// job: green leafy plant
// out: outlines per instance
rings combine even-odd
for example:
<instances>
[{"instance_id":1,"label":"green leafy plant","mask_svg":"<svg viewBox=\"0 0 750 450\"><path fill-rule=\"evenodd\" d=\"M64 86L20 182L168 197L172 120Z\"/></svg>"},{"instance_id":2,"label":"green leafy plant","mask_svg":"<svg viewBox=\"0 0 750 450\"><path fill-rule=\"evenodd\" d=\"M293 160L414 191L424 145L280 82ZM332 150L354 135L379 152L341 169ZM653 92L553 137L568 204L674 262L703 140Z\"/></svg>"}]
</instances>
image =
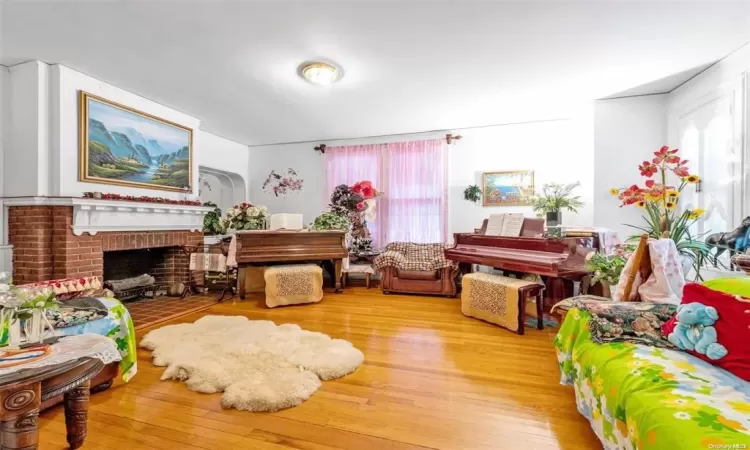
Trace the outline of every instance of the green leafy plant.
<instances>
[{"instance_id":1,"label":"green leafy plant","mask_svg":"<svg viewBox=\"0 0 750 450\"><path fill-rule=\"evenodd\" d=\"M480 187L476 185L469 185L464 191L464 199L476 203L481 200L482 192Z\"/></svg>"},{"instance_id":2,"label":"green leafy plant","mask_svg":"<svg viewBox=\"0 0 750 450\"><path fill-rule=\"evenodd\" d=\"M351 223L347 217L331 212L325 212L315 218L310 227L314 231L327 230L335 230L348 231Z\"/></svg>"},{"instance_id":3,"label":"green leafy plant","mask_svg":"<svg viewBox=\"0 0 750 450\"><path fill-rule=\"evenodd\" d=\"M53 309L54 310L59 308L60 304L56 299L56 295L53 291L47 294L27 295L23 289L19 289L16 294L22 302L16 311L16 317L20 319L31 319L33 310L39 310L41 311Z\"/></svg>"},{"instance_id":4,"label":"green leafy plant","mask_svg":"<svg viewBox=\"0 0 750 450\"><path fill-rule=\"evenodd\" d=\"M592 283L602 282L603 281L613 285L617 285L621 273L624 268L627 261L627 257L623 255L619 255L615 254L607 256L596 252L592 252L587 256L586 265L586 269L593 273L592 279Z\"/></svg>"},{"instance_id":5,"label":"green leafy plant","mask_svg":"<svg viewBox=\"0 0 750 450\"><path fill-rule=\"evenodd\" d=\"M225 232L222 222L222 211L215 203L211 202L206 202L202 205L215 208L204 216L204 224L203 231L209 234L214 235L221 234Z\"/></svg>"},{"instance_id":6,"label":"green leafy plant","mask_svg":"<svg viewBox=\"0 0 750 450\"><path fill-rule=\"evenodd\" d=\"M544 185L542 189L542 194L533 198L532 203L532 209L540 216L547 213L558 212L565 210L577 213L579 209L585 204L580 200L580 196L573 196L572 191L581 185L578 182L565 185L557 183L549 183Z\"/></svg>"}]
</instances>

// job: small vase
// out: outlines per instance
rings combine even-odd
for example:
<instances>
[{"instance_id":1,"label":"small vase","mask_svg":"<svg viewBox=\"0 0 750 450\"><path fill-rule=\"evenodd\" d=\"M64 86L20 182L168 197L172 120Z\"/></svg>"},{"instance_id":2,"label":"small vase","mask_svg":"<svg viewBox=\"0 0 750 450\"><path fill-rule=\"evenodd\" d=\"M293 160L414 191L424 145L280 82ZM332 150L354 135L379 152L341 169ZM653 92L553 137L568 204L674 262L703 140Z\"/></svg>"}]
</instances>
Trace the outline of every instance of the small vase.
<instances>
[{"instance_id":1,"label":"small vase","mask_svg":"<svg viewBox=\"0 0 750 450\"><path fill-rule=\"evenodd\" d=\"M44 311L36 309L32 311L32 317L24 322L24 330L27 343L41 343L44 338L45 322L43 317Z\"/></svg>"},{"instance_id":2,"label":"small vase","mask_svg":"<svg viewBox=\"0 0 750 450\"><path fill-rule=\"evenodd\" d=\"M11 348L19 348L22 340L22 334L21 329L20 320L14 317L11 321L9 328L9 337L8 346Z\"/></svg>"},{"instance_id":3,"label":"small vase","mask_svg":"<svg viewBox=\"0 0 750 450\"><path fill-rule=\"evenodd\" d=\"M555 211L553 212L547 212L546 215L546 223L548 227L553 226L558 226L560 225L562 220L562 216L561 211Z\"/></svg>"}]
</instances>

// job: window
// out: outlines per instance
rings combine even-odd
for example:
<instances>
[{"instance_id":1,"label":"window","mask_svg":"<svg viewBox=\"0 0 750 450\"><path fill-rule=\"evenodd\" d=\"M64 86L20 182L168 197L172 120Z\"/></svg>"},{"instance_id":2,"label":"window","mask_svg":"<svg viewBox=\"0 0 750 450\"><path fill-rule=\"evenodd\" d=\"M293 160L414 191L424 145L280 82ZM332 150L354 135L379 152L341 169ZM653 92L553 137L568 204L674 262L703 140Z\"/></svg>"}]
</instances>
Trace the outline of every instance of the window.
<instances>
[{"instance_id":1,"label":"window","mask_svg":"<svg viewBox=\"0 0 750 450\"><path fill-rule=\"evenodd\" d=\"M326 151L327 165L327 196L339 184L351 185L361 180L371 180L376 188L383 191L385 195L377 200L376 221L368 223L375 247L381 247L390 242L400 241L425 243L432 242L445 242L447 235L447 166L445 145L441 139L358 146L329 147Z\"/></svg>"},{"instance_id":2,"label":"window","mask_svg":"<svg viewBox=\"0 0 750 450\"><path fill-rule=\"evenodd\" d=\"M742 204L742 183L743 179L742 146L735 133L734 96L733 92L723 92L712 100L699 104L679 117L678 127L680 144L684 158L689 160L691 170L701 176L701 182L694 187L689 186L684 190L680 205L686 208L700 208L706 211L704 218L693 225L692 231L694 235L699 235L730 231L738 226L746 209ZM725 252L720 261L725 266L729 267L729 252Z\"/></svg>"}]
</instances>

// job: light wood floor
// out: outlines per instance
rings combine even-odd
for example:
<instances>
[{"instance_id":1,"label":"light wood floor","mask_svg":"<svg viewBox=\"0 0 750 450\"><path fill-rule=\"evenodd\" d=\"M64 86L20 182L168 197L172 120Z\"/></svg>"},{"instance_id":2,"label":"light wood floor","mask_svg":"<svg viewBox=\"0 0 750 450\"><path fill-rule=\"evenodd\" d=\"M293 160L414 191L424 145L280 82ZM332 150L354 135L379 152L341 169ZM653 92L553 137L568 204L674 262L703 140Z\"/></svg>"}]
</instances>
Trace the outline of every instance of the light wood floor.
<instances>
[{"instance_id":1,"label":"light wood floor","mask_svg":"<svg viewBox=\"0 0 750 450\"><path fill-rule=\"evenodd\" d=\"M391 449L601 449L586 420L576 412L572 388L561 386L552 342L554 330L528 330L524 337L460 314L460 300L411 296L383 296L378 289L348 288L344 294L327 294L321 304L271 309L261 308L258 296L234 304L230 301L168 323L189 322L207 314L242 314L250 318L292 323L350 341L365 353L365 363L353 374L338 380L324 382L322 388L302 405L272 414L221 410L219 396L193 393L180 382L159 380L162 369L151 365L148 351L139 351L139 374L128 384L119 383L109 390L92 396L85 449L105 448L120 449L343 449L372 450ZM60 406L41 415L41 450L65 448L64 414Z\"/></svg>"}]
</instances>

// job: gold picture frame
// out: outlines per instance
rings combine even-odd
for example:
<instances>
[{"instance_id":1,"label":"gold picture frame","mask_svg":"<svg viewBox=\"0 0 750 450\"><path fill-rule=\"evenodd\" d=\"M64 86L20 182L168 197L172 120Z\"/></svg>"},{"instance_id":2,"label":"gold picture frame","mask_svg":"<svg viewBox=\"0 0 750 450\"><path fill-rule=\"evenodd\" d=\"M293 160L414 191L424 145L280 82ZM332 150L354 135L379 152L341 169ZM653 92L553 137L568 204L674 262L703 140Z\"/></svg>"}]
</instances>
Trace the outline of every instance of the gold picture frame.
<instances>
[{"instance_id":1,"label":"gold picture frame","mask_svg":"<svg viewBox=\"0 0 750 450\"><path fill-rule=\"evenodd\" d=\"M509 171L487 172L483 173L482 182L483 206L528 206L532 204L532 198L535 192L534 177L534 171L528 170L521 171Z\"/></svg>"},{"instance_id":2,"label":"gold picture frame","mask_svg":"<svg viewBox=\"0 0 750 450\"><path fill-rule=\"evenodd\" d=\"M168 191L193 192L193 129L95 95L79 90L79 181Z\"/></svg>"}]
</instances>

